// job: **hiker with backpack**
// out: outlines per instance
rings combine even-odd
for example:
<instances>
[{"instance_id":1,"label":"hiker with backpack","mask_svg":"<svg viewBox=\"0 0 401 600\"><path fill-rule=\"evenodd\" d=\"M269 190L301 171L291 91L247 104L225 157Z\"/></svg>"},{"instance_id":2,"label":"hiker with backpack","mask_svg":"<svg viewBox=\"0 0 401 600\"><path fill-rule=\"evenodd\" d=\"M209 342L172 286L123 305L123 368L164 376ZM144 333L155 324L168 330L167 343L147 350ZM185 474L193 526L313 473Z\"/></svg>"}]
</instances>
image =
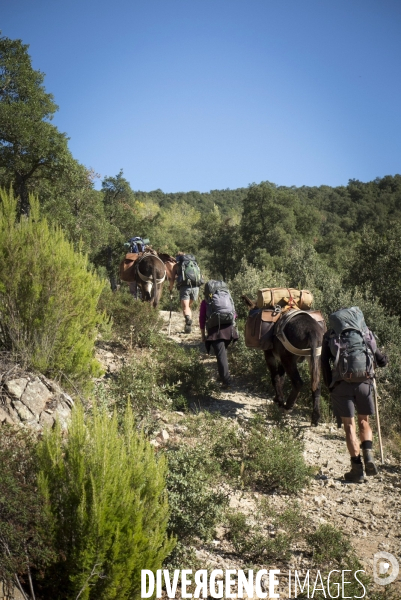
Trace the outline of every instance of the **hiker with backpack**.
<instances>
[{"instance_id":1,"label":"hiker with backpack","mask_svg":"<svg viewBox=\"0 0 401 600\"><path fill-rule=\"evenodd\" d=\"M216 356L219 375L224 388L229 388L231 384L226 348L233 341L238 340L238 334L235 327L235 320L236 316L234 304L231 295L225 282L221 281L210 280L205 284L204 295L200 308L199 322L202 335L202 340L205 344L208 354L212 346Z\"/></svg>"},{"instance_id":2,"label":"hiker with backpack","mask_svg":"<svg viewBox=\"0 0 401 600\"><path fill-rule=\"evenodd\" d=\"M194 256L190 254L179 252L176 258L176 263L173 268L169 288L171 294L175 280L179 292L181 305L185 321L185 333L191 333L192 327L192 313L191 309L193 302L197 300L199 295L199 287L203 282L199 267Z\"/></svg>"},{"instance_id":3,"label":"hiker with backpack","mask_svg":"<svg viewBox=\"0 0 401 600\"><path fill-rule=\"evenodd\" d=\"M347 447L351 458L351 470L343 475L346 481L360 483L364 482L364 466L367 477L377 475L378 471L374 461L372 449L372 432L369 422L369 416L375 414L374 399L374 388L375 366L384 367L388 364L387 356L377 349L375 336L366 325L362 311L357 307L339 309L329 316L329 327L323 338L321 361L324 382L329 389L334 414L341 419L345 431ZM354 416L356 407L357 412L359 435L362 450L363 462L361 457Z\"/></svg>"}]
</instances>

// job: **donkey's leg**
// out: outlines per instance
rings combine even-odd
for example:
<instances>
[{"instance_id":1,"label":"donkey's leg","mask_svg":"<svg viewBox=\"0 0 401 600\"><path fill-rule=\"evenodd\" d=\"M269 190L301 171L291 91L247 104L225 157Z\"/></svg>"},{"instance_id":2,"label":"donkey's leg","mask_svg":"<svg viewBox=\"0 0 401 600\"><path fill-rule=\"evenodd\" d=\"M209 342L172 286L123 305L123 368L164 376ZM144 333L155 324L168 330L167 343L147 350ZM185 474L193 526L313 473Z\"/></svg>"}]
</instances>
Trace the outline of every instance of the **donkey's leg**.
<instances>
[{"instance_id":1,"label":"donkey's leg","mask_svg":"<svg viewBox=\"0 0 401 600\"><path fill-rule=\"evenodd\" d=\"M291 410L293 407L296 401L303 384L302 380L297 367L297 360L296 356L286 352L282 357L282 361L285 371L289 378L291 382L292 388L285 404L286 410Z\"/></svg>"},{"instance_id":2,"label":"donkey's leg","mask_svg":"<svg viewBox=\"0 0 401 600\"><path fill-rule=\"evenodd\" d=\"M268 350L264 352L265 358L266 363L269 370L273 387L275 391L275 395L273 401L282 407L284 406L283 383L285 372L283 367L276 359L274 355L271 351Z\"/></svg>"},{"instance_id":3,"label":"donkey's leg","mask_svg":"<svg viewBox=\"0 0 401 600\"><path fill-rule=\"evenodd\" d=\"M320 405L321 385L319 381L319 384L316 390L312 392L312 401L313 405L312 414L312 420L311 422L313 426L317 426L319 422L321 414L320 413Z\"/></svg>"}]
</instances>

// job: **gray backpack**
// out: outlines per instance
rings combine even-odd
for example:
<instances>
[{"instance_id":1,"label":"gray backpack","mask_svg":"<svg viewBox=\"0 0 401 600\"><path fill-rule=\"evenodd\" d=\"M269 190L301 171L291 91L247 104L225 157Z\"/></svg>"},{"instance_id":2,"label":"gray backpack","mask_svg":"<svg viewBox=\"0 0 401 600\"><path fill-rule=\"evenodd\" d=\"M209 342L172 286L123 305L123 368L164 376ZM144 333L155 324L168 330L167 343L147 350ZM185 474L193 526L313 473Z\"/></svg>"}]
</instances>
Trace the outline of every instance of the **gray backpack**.
<instances>
[{"instance_id":1,"label":"gray backpack","mask_svg":"<svg viewBox=\"0 0 401 600\"><path fill-rule=\"evenodd\" d=\"M375 354L377 347L375 338L373 334L366 325L362 311L357 307L339 310L329 315L329 327L331 331L329 335L329 344L330 350L334 358L332 386L335 382L343 380L349 382L362 382L374 377L375 370Z\"/></svg>"},{"instance_id":2,"label":"gray backpack","mask_svg":"<svg viewBox=\"0 0 401 600\"><path fill-rule=\"evenodd\" d=\"M220 327L221 325L234 324L235 310L233 301L231 295L225 282L221 281L209 280L205 286L205 297L207 304L206 314L207 318L206 327L209 329L216 326Z\"/></svg>"}]
</instances>

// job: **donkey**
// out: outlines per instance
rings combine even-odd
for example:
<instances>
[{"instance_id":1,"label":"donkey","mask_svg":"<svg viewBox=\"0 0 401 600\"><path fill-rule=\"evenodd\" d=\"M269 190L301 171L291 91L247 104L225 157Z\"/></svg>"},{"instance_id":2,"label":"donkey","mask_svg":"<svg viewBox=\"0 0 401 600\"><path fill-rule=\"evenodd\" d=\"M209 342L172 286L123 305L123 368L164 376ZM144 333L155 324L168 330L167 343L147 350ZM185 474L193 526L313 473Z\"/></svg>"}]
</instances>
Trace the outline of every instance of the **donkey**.
<instances>
[{"instance_id":1,"label":"donkey","mask_svg":"<svg viewBox=\"0 0 401 600\"><path fill-rule=\"evenodd\" d=\"M264 350L265 361L269 370L273 387L275 391L274 401L280 407L287 411L292 410L298 397L303 384L298 368L298 364L308 358L312 393L312 425L317 426L320 419L320 395L321 391L320 372L320 356L323 337L326 330L326 326L322 316L313 312L301 311L296 311L283 315L275 327L275 333L273 337L273 349ZM284 380L286 373L290 380L292 388L285 402L283 388ZM250 308L256 308L256 304L246 296L241 297Z\"/></svg>"},{"instance_id":2,"label":"donkey","mask_svg":"<svg viewBox=\"0 0 401 600\"><path fill-rule=\"evenodd\" d=\"M154 254L146 253L135 262L135 281L140 288L143 301L152 301L154 307L156 308L160 300L162 287L164 281L166 277L166 269L162 260Z\"/></svg>"},{"instance_id":3,"label":"donkey","mask_svg":"<svg viewBox=\"0 0 401 600\"><path fill-rule=\"evenodd\" d=\"M157 256L162 260L165 266L166 272L166 278L169 283L169 287L172 289L175 279L175 275L174 268L177 263L176 259L170 255L166 253L157 252Z\"/></svg>"},{"instance_id":4,"label":"donkey","mask_svg":"<svg viewBox=\"0 0 401 600\"><path fill-rule=\"evenodd\" d=\"M299 311L299 314L295 314L291 320L287 321L283 329L284 339L274 335L273 342L273 349L264 351L265 359L275 391L274 402L289 412L294 406L303 384L297 365L307 357L309 361L309 369L311 381L312 399L312 425L317 426L320 419L320 396L321 392L320 371L320 356L323 337L326 329L324 321L318 322L308 313ZM292 388L286 401L284 401L283 386L285 373L289 377ZM298 351L307 350L307 356L294 352Z\"/></svg>"}]
</instances>

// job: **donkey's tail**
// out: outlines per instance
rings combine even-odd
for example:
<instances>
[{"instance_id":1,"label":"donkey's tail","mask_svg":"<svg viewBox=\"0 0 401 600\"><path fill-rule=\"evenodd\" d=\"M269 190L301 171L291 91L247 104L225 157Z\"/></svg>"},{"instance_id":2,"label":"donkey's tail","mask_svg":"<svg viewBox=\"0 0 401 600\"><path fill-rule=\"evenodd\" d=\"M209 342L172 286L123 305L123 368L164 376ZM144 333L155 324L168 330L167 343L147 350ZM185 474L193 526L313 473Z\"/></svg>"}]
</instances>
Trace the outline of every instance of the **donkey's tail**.
<instances>
[{"instance_id":1,"label":"donkey's tail","mask_svg":"<svg viewBox=\"0 0 401 600\"><path fill-rule=\"evenodd\" d=\"M320 354L317 353L318 343L317 337L316 333L312 331L310 334L310 342L309 342L311 350L310 365L310 372L312 388L312 391L316 391L319 385L320 381Z\"/></svg>"}]
</instances>

